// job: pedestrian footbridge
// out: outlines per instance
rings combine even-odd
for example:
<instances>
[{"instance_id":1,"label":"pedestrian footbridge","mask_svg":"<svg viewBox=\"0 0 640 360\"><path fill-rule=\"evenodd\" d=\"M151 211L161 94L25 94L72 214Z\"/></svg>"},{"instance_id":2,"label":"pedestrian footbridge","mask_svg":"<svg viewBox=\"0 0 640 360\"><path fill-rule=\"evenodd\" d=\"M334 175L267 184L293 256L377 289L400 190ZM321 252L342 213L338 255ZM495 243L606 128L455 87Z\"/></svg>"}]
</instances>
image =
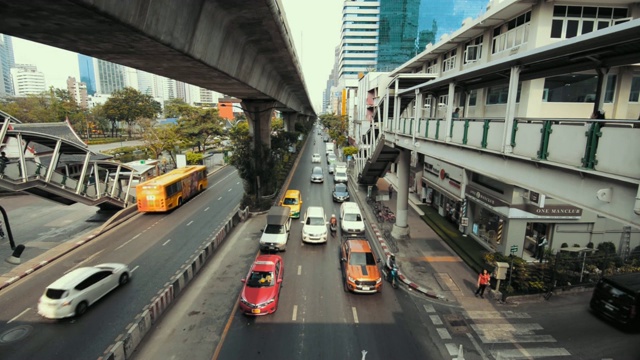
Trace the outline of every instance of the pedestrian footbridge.
<instances>
[{"instance_id":1,"label":"pedestrian footbridge","mask_svg":"<svg viewBox=\"0 0 640 360\"><path fill-rule=\"evenodd\" d=\"M0 163L0 188L12 191L22 191L65 204L81 203L106 209L124 208L135 203L132 186L135 170L123 164L109 160L109 156L92 152L80 139L67 122L38 124L24 124L5 114L0 133L2 149L9 159L8 163Z\"/></svg>"}]
</instances>

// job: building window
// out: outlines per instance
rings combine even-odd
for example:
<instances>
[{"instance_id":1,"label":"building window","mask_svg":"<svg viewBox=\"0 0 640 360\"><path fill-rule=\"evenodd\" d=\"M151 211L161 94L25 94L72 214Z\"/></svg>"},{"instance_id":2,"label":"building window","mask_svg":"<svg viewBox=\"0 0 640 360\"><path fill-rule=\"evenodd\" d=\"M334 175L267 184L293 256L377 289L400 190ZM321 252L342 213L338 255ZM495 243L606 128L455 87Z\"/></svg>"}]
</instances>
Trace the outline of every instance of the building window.
<instances>
[{"instance_id":1,"label":"building window","mask_svg":"<svg viewBox=\"0 0 640 360\"><path fill-rule=\"evenodd\" d=\"M476 106L477 96L477 90L471 90L469 94L469 106Z\"/></svg>"},{"instance_id":2,"label":"building window","mask_svg":"<svg viewBox=\"0 0 640 360\"><path fill-rule=\"evenodd\" d=\"M488 88L486 103L488 105L506 104L508 99L508 86L497 86ZM516 103L518 103L520 99L521 85L519 83L516 98Z\"/></svg>"},{"instance_id":3,"label":"building window","mask_svg":"<svg viewBox=\"0 0 640 360\"><path fill-rule=\"evenodd\" d=\"M629 21L628 9L625 7L605 7L583 6L574 6L556 5L554 8L551 31L551 38L566 39L585 34L598 30Z\"/></svg>"},{"instance_id":4,"label":"building window","mask_svg":"<svg viewBox=\"0 0 640 360\"><path fill-rule=\"evenodd\" d=\"M514 48L528 41L529 27L530 25L531 13L530 11L509 21L494 29L493 33L492 52L494 54Z\"/></svg>"},{"instance_id":5,"label":"building window","mask_svg":"<svg viewBox=\"0 0 640 360\"><path fill-rule=\"evenodd\" d=\"M470 41L465 44L465 49L463 59L464 57L464 64L472 63L477 61L481 59L482 45L483 38L484 37L480 36Z\"/></svg>"},{"instance_id":6,"label":"building window","mask_svg":"<svg viewBox=\"0 0 640 360\"><path fill-rule=\"evenodd\" d=\"M455 69L457 58L457 49L454 49L443 55L443 65L442 72L445 72L450 71Z\"/></svg>"},{"instance_id":7,"label":"building window","mask_svg":"<svg viewBox=\"0 0 640 360\"><path fill-rule=\"evenodd\" d=\"M551 77L545 79L544 91L545 97L543 97L543 102L582 102L591 103L595 102L598 79L596 75L590 74L569 74L566 75ZM612 103L615 95L615 87L617 79L617 75L613 74L607 77L607 83L605 88L604 99L604 103Z\"/></svg>"},{"instance_id":8,"label":"building window","mask_svg":"<svg viewBox=\"0 0 640 360\"><path fill-rule=\"evenodd\" d=\"M634 76L631 83L631 88L629 98L629 102L639 102L640 86L640 76Z\"/></svg>"}]
</instances>

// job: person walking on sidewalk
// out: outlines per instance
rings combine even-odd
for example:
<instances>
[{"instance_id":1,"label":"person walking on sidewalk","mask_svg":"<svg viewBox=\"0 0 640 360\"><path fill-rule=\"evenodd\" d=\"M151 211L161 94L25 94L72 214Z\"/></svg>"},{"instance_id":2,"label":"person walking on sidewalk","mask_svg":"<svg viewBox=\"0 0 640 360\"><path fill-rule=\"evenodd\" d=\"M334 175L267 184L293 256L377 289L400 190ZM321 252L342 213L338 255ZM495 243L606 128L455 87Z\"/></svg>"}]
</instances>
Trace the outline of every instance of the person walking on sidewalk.
<instances>
[{"instance_id":1,"label":"person walking on sidewalk","mask_svg":"<svg viewBox=\"0 0 640 360\"><path fill-rule=\"evenodd\" d=\"M487 270L485 269L478 275L477 289L475 293L476 298L479 294L481 298L484 298L483 295L486 288L489 284L491 277Z\"/></svg>"},{"instance_id":2,"label":"person walking on sidewalk","mask_svg":"<svg viewBox=\"0 0 640 360\"><path fill-rule=\"evenodd\" d=\"M393 185L391 184L389 184L388 191L389 196L389 200L392 200L393 194Z\"/></svg>"}]
</instances>

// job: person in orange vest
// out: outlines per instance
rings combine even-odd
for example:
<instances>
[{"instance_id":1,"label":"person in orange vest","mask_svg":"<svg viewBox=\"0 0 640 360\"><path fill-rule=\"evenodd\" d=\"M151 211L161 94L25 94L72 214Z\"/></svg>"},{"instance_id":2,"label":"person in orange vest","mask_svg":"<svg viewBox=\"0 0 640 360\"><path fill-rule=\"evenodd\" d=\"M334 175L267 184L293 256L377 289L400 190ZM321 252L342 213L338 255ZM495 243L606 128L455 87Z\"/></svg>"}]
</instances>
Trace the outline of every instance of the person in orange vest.
<instances>
[{"instance_id":1,"label":"person in orange vest","mask_svg":"<svg viewBox=\"0 0 640 360\"><path fill-rule=\"evenodd\" d=\"M478 276L477 289L475 293L476 298L479 295L482 299L485 290L487 286L488 286L490 282L491 276L485 268Z\"/></svg>"}]
</instances>

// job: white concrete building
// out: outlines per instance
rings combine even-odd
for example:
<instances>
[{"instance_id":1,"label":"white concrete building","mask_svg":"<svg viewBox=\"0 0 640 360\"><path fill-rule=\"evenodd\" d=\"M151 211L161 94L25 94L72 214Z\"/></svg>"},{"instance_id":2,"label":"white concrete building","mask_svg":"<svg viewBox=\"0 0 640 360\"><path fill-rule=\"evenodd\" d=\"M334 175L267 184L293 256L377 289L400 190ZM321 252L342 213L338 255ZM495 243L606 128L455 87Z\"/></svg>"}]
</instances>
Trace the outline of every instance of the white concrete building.
<instances>
[{"instance_id":1,"label":"white concrete building","mask_svg":"<svg viewBox=\"0 0 640 360\"><path fill-rule=\"evenodd\" d=\"M20 64L16 64L11 70L11 73L14 91L16 96L22 96L39 94L47 90L46 86L45 77L43 73L37 70L36 65Z\"/></svg>"}]
</instances>

